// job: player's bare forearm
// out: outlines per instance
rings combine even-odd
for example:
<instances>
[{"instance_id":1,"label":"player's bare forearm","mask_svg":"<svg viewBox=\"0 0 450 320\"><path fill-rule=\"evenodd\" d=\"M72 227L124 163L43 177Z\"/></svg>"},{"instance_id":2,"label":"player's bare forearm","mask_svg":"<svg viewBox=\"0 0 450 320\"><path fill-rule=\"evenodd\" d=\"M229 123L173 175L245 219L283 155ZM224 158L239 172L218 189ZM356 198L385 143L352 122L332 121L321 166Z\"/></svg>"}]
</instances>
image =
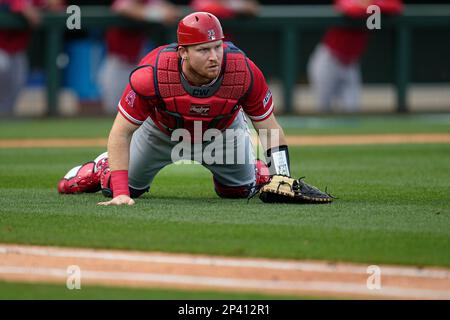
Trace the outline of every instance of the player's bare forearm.
<instances>
[{"instance_id":1,"label":"player's bare forearm","mask_svg":"<svg viewBox=\"0 0 450 320\"><path fill-rule=\"evenodd\" d=\"M47 0L45 9L49 11L58 11L65 10L65 1L63 0Z\"/></svg>"},{"instance_id":2,"label":"player's bare forearm","mask_svg":"<svg viewBox=\"0 0 450 320\"><path fill-rule=\"evenodd\" d=\"M111 175L115 171L128 170L131 140L133 133L139 126L134 125L124 118L121 113L118 113L115 120L109 135L108 144L108 157L109 167L111 171ZM110 206L111 205L133 205L135 204L134 200L130 198L129 194L121 194L120 192L111 200L98 203L98 205ZM126 191L128 189L128 182L126 178L124 182ZM119 191L121 186L119 185Z\"/></svg>"},{"instance_id":3,"label":"player's bare forearm","mask_svg":"<svg viewBox=\"0 0 450 320\"><path fill-rule=\"evenodd\" d=\"M133 19L140 20L145 20L143 13L145 9L145 5L142 4L136 1L122 1L112 7L112 10L122 15Z\"/></svg>"},{"instance_id":4,"label":"player's bare forearm","mask_svg":"<svg viewBox=\"0 0 450 320\"><path fill-rule=\"evenodd\" d=\"M113 6L112 10L122 15L136 20L143 21L170 23L174 23L178 18L181 14L175 5L171 4L170 2L164 1L159 2L156 4L147 4L136 1L129 0L120 2L116 5Z\"/></svg>"},{"instance_id":5,"label":"player's bare forearm","mask_svg":"<svg viewBox=\"0 0 450 320\"><path fill-rule=\"evenodd\" d=\"M118 113L110 133L108 141L108 153L109 163L111 171L120 170L128 170L129 157L130 151L130 145L133 132L139 127L132 124L128 121L119 113Z\"/></svg>"},{"instance_id":6,"label":"player's bare forearm","mask_svg":"<svg viewBox=\"0 0 450 320\"><path fill-rule=\"evenodd\" d=\"M260 9L258 1L254 0L250 0L230 1L226 1L224 0L220 2L224 5L228 7L235 11L236 13L244 15L256 15L258 14Z\"/></svg>"},{"instance_id":7,"label":"player's bare forearm","mask_svg":"<svg viewBox=\"0 0 450 320\"><path fill-rule=\"evenodd\" d=\"M258 133L262 145L265 151L266 150L283 145L287 145L287 141L285 136L283 130L278 123L273 113L270 117L265 120L257 122L258 121L254 121L253 124L254 127Z\"/></svg>"},{"instance_id":8,"label":"player's bare forearm","mask_svg":"<svg viewBox=\"0 0 450 320\"><path fill-rule=\"evenodd\" d=\"M29 3L24 8L21 12L21 13L32 27L36 27L37 26L41 23L41 18L42 20L41 14L38 8Z\"/></svg>"}]
</instances>

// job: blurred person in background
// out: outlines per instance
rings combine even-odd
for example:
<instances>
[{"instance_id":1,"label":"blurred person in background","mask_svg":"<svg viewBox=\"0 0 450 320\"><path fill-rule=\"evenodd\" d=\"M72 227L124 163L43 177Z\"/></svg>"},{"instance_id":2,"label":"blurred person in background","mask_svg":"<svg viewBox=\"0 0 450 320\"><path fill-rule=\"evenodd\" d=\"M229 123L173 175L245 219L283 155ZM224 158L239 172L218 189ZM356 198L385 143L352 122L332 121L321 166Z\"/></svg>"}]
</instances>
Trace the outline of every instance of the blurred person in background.
<instances>
[{"instance_id":1,"label":"blurred person in background","mask_svg":"<svg viewBox=\"0 0 450 320\"><path fill-rule=\"evenodd\" d=\"M258 1L254 0L192 0L190 3L190 7L195 11L199 11L208 12L213 14L222 20L230 19L238 17L247 17L256 16L259 12L260 9ZM236 41L233 36L233 35L228 32L225 34L225 38L229 41Z\"/></svg>"},{"instance_id":2,"label":"blurred person in background","mask_svg":"<svg viewBox=\"0 0 450 320\"><path fill-rule=\"evenodd\" d=\"M191 8L195 11L202 11L209 12L213 14L222 19L233 18L237 16L254 16L258 14L259 10L259 3L255 0L192 0L190 3Z\"/></svg>"},{"instance_id":3,"label":"blurred person in background","mask_svg":"<svg viewBox=\"0 0 450 320\"><path fill-rule=\"evenodd\" d=\"M32 30L40 25L41 21L41 10L62 10L64 1L60 0L0 0L0 11L12 12L22 15L26 20L29 26L27 29L0 29L0 116L12 116L16 100L21 89L25 85L28 72L28 63L26 55L26 51L31 38Z\"/></svg>"},{"instance_id":4,"label":"blurred person in background","mask_svg":"<svg viewBox=\"0 0 450 320\"><path fill-rule=\"evenodd\" d=\"M99 82L102 99L103 109L109 114L116 114L117 110L117 104L121 97L121 91L128 83L128 78L130 73L137 65L145 50L146 36L145 32L137 29L117 28L109 28L106 34L106 39L107 55L99 73ZM176 6L169 2L164 0L114 0L112 4L112 10L121 15L139 21L143 21L161 23L167 25L175 24L181 16L181 12Z\"/></svg>"},{"instance_id":5,"label":"blurred person in background","mask_svg":"<svg viewBox=\"0 0 450 320\"><path fill-rule=\"evenodd\" d=\"M330 112L335 104L346 112L352 112L357 111L361 103L360 97L362 84L360 66L359 62L367 47L368 43L370 30L364 26L358 27L332 27L327 30L321 41L317 46L309 60L307 68L309 81L321 112ZM356 19L365 19L370 15L366 12L369 5L377 5L380 9L381 13L388 14L401 14L403 7L401 0L335 0L335 9L348 17Z\"/></svg>"}]
</instances>

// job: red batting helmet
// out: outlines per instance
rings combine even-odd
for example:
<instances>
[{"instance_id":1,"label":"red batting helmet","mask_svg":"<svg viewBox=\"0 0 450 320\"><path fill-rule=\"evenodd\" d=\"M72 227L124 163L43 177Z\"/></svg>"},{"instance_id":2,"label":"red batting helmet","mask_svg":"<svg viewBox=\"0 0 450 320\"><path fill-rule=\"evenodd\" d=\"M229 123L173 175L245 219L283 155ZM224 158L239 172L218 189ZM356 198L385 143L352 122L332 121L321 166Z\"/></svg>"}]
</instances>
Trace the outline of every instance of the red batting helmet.
<instances>
[{"instance_id":1,"label":"red batting helmet","mask_svg":"<svg viewBox=\"0 0 450 320\"><path fill-rule=\"evenodd\" d=\"M178 44L182 46L192 45L210 42L224 39L222 28L219 19L212 14L205 12L195 12L183 18L179 23L177 32Z\"/></svg>"}]
</instances>

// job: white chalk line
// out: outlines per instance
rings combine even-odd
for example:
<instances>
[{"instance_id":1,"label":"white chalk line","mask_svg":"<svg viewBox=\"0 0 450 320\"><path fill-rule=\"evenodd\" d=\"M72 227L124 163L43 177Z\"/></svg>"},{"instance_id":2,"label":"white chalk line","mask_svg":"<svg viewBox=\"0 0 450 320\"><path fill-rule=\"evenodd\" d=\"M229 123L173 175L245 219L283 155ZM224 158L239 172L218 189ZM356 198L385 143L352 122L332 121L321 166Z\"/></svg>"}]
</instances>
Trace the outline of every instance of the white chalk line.
<instances>
[{"instance_id":1,"label":"white chalk line","mask_svg":"<svg viewBox=\"0 0 450 320\"><path fill-rule=\"evenodd\" d=\"M326 145L348 145L397 144L450 143L450 134L443 132L441 133L397 133L385 134L381 133L367 134L346 134L324 135L306 135L294 134L286 136L289 145L315 146ZM52 148L75 147L105 147L107 142L106 138L42 138L38 139L28 138L21 139L13 138L0 139L0 149L5 148ZM252 142L258 141L255 133L251 135Z\"/></svg>"},{"instance_id":2,"label":"white chalk line","mask_svg":"<svg viewBox=\"0 0 450 320\"><path fill-rule=\"evenodd\" d=\"M208 266L234 267L245 268L256 268L278 270L288 270L310 272L367 274L367 266L363 266L335 263L313 262L277 261L264 259L236 258L209 257L197 256L192 255L188 257L175 254L170 255L166 254L149 253L131 254L108 251L97 251L85 249L67 249L51 247L35 247L12 245L0 245L0 254L13 254L55 257L93 259L104 260L116 260L132 262L143 262L167 264L201 265ZM450 279L450 270L435 270L424 268L385 266L380 266L383 276L398 276L418 278L445 279Z\"/></svg>"},{"instance_id":3,"label":"white chalk line","mask_svg":"<svg viewBox=\"0 0 450 320\"><path fill-rule=\"evenodd\" d=\"M291 294L294 291L300 293L313 292L355 295L378 297L386 297L403 299L407 298L412 299L450 299L450 291L406 288L384 286L379 290L369 290L366 286L362 285L340 282L302 281L266 280L196 276L178 275L172 275L152 273L109 272L82 270L80 275L82 281L90 278L93 282L101 280L118 281L143 282L158 284L185 285L219 288L245 289L275 291L286 291ZM68 276L67 270L55 268L32 268L16 266L0 266L0 279L2 274L31 275L56 278L60 278L65 281Z\"/></svg>"}]
</instances>

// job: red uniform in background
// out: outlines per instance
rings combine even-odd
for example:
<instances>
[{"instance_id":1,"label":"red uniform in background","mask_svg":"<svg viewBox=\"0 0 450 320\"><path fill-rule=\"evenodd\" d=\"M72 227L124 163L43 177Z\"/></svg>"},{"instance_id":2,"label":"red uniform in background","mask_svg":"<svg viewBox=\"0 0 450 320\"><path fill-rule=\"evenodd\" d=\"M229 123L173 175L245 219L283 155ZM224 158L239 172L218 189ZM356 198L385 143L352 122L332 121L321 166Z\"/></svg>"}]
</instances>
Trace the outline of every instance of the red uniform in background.
<instances>
[{"instance_id":1,"label":"red uniform in background","mask_svg":"<svg viewBox=\"0 0 450 320\"><path fill-rule=\"evenodd\" d=\"M340 27L333 27L328 30L322 39L322 43L326 45L340 62L347 65L359 60L366 49L369 37L369 32L364 29Z\"/></svg>"},{"instance_id":2,"label":"red uniform in background","mask_svg":"<svg viewBox=\"0 0 450 320\"><path fill-rule=\"evenodd\" d=\"M347 16L354 18L363 18L368 16L367 9L369 5L375 5L379 7L381 12L385 14L400 14L403 10L403 4L401 0L335 0L335 9L340 12Z\"/></svg>"},{"instance_id":3,"label":"red uniform in background","mask_svg":"<svg viewBox=\"0 0 450 320\"><path fill-rule=\"evenodd\" d=\"M322 41L335 55L343 64L350 64L359 60L367 47L369 35L369 30L365 28L333 27L328 30ZM404 8L401 0L335 0L335 9L345 15L352 18L359 19L368 17L371 13L367 13L367 8L371 5L375 5L379 7L382 14L400 14Z\"/></svg>"},{"instance_id":4,"label":"red uniform in background","mask_svg":"<svg viewBox=\"0 0 450 320\"><path fill-rule=\"evenodd\" d=\"M332 27L327 30L321 42L316 48L308 64L308 74L310 82L318 103L319 109L324 112L331 111L334 106L340 107L342 111L347 111L352 112L357 110L360 105L361 77L359 62L367 47L370 33L370 30L365 27ZM335 9L348 17L356 19L366 19L372 12L367 13L367 8L371 5L376 5L380 8L380 12L386 14L401 14L403 7L401 0L335 0Z\"/></svg>"},{"instance_id":5,"label":"red uniform in background","mask_svg":"<svg viewBox=\"0 0 450 320\"><path fill-rule=\"evenodd\" d=\"M131 29L116 27L108 29L106 33L106 45L108 54L113 54L120 57L131 64L136 64L141 56L144 44L146 39L146 35L144 31L140 29ZM132 2L136 2L147 5L156 5L163 2L160 0L114 0L112 7L113 11Z\"/></svg>"},{"instance_id":6,"label":"red uniform in background","mask_svg":"<svg viewBox=\"0 0 450 320\"><path fill-rule=\"evenodd\" d=\"M105 39L106 41L107 55L99 73L99 82L104 110L109 113L114 114L122 91L128 82L129 73L134 69L144 52L147 35L145 31L141 28L128 28L114 27L107 30ZM163 0L115 0L112 5L112 10L123 16L139 21L144 21L160 23L169 23L173 20L175 21L178 17L177 9L167 1ZM115 78L115 82L110 80Z\"/></svg>"},{"instance_id":7,"label":"red uniform in background","mask_svg":"<svg viewBox=\"0 0 450 320\"><path fill-rule=\"evenodd\" d=\"M22 15L30 25L23 29L0 29L0 115L9 116L13 115L13 111L17 97L21 89L25 84L28 71L28 64L26 54L26 50L28 46L32 32L32 28L40 24L40 9L44 9L57 10L62 8L63 1L52 1L51 4L44 0L0 0L0 11L6 11Z\"/></svg>"},{"instance_id":8,"label":"red uniform in background","mask_svg":"<svg viewBox=\"0 0 450 320\"><path fill-rule=\"evenodd\" d=\"M25 51L28 45L31 35L32 30L29 28L25 30L4 29L0 29L0 49L5 51L9 53L15 53ZM7 10L13 13L23 14L29 7L37 8L43 8L47 5L45 0L2 0L0 3L0 11L3 7Z\"/></svg>"},{"instance_id":9,"label":"red uniform in background","mask_svg":"<svg viewBox=\"0 0 450 320\"><path fill-rule=\"evenodd\" d=\"M199 11L208 12L213 14L219 18L224 20L229 19L235 18L239 16L253 16L257 15L259 8L259 3L255 0L192 0L190 3L191 8L195 11ZM234 41L233 35L227 32L225 36L227 40Z\"/></svg>"},{"instance_id":10,"label":"red uniform in background","mask_svg":"<svg viewBox=\"0 0 450 320\"><path fill-rule=\"evenodd\" d=\"M227 6L223 1L205 0L193 0L190 4L191 8L195 11L200 11L209 12L220 18L224 19L233 18L236 14L235 10L232 9L231 6Z\"/></svg>"}]
</instances>

